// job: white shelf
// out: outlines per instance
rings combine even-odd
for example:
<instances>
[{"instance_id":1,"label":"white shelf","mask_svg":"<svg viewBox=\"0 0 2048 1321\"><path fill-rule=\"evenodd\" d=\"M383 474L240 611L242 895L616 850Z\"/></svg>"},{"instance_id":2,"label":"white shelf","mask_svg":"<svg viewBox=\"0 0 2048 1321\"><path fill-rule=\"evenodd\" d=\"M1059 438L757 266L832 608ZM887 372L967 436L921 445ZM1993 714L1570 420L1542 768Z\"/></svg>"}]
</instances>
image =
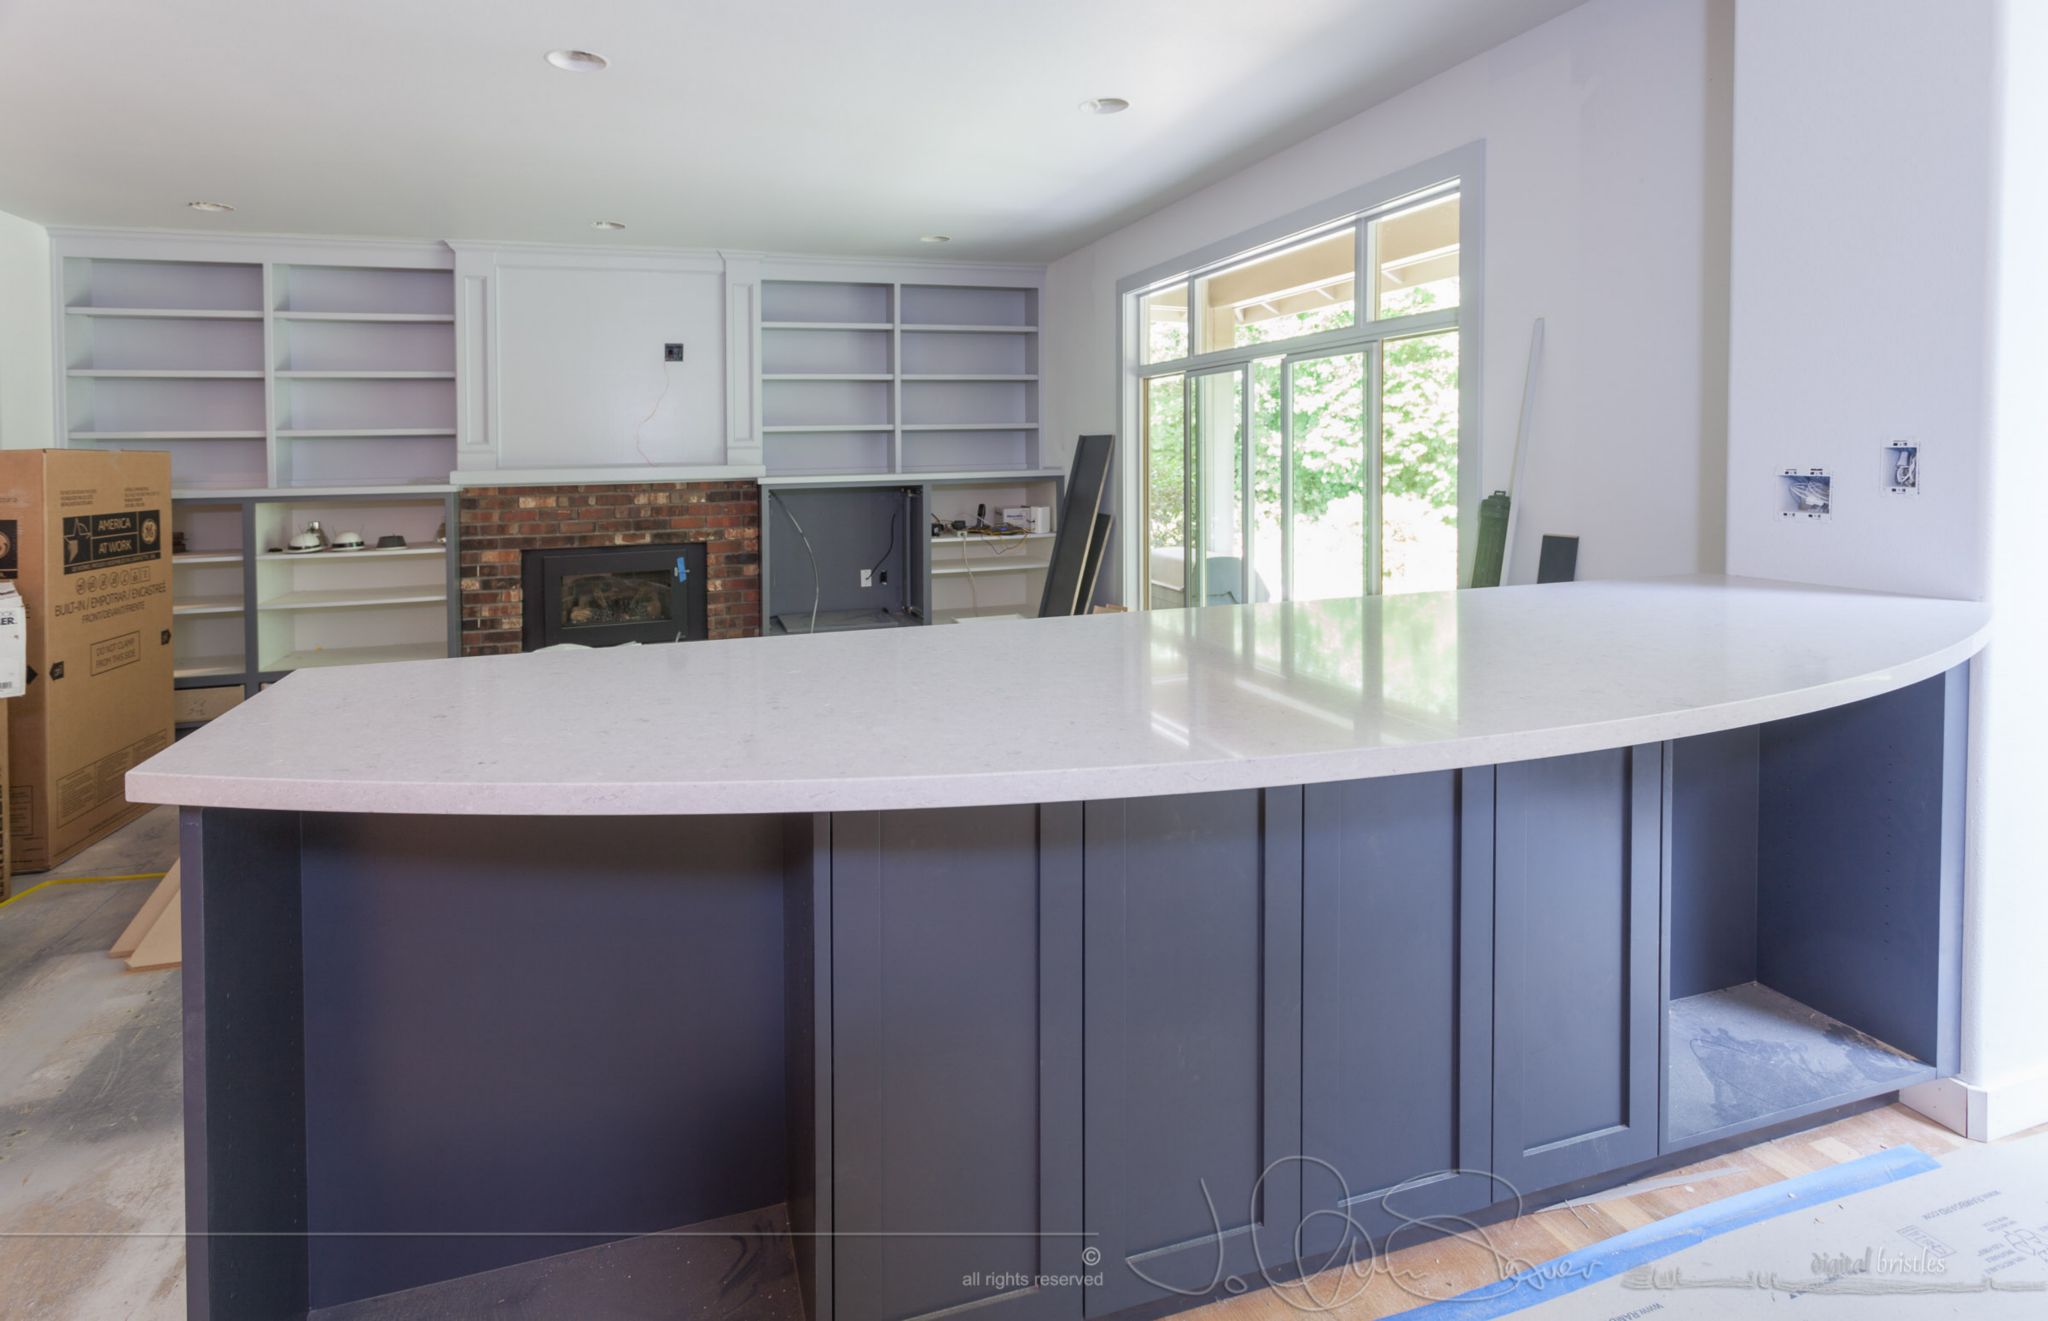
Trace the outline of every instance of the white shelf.
<instances>
[{"instance_id":1,"label":"white shelf","mask_svg":"<svg viewBox=\"0 0 2048 1321\"><path fill-rule=\"evenodd\" d=\"M265 562L306 562L336 560L360 560L384 558L417 558L433 556L445 556L447 549L444 545L432 544L387 548L369 546L360 550L350 551L333 549L309 552L265 551L262 557Z\"/></svg>"},{"instance_id":2,"label":"white shelf","mask_svg":"<svg viewBox=\"0 0 2048 1321\"><path fill-rule=\"evenodd\" d=\"M1054 539L1056 533L1028 533L1001 535L981 533L951 534L928 537L932 545L978 542L1009 543Z\"/></svg>"},{"instance_id":3,"label":"white shelf","mask_svg":"<svg viewBox=\"0 0 2048 1321\"><path fill-rule=\"evenodd\" d=\"M887 332L895 328L892 322L843 323L837 322L778 321L762 321L763 330L839 331Z\"/></svg>"},{"instance_id":4,"label":"white shelf","mask_svg":"<svg viewBox=\"0 0 2048 1321\"><path fill-rule=\"evenodd\" d=\"M239 564L243 557L239 550L220 550L218 551L191 551L173 554L172 561L175 566L226 564Z\"/></svg>"},{"instance_id":5,"label":"white shelf","mask_svg":"<svg viewBox=\"0 0 2048 1321\"><path fill-rule=\"evenodd\" d=\"M388 438L418 437L423 438L454 437L456 433L451 429L429 428L361 428L357 429L282 429L277 432L279 439Z\"/></svg>"},{"instance_id":6,"label":"white shelf","mask_svg":"<svg viewBox=\"0 0 2048 1321\"><path fill-rule=\"evenodd\" d=\"M275 313L277 319L294 321L397 324L453 324L454 314L421 313L306 312L282 310Z\"/></svg>"},{"instance_id":7,"label":"white shelf","mask_svg":"<svg viewBox=\"0 0 2048 1321\"><path fill-rule=\"evenodd\" d=\"M965 422L961 423L929 423L905 424L900 428L906 432L1002 431L1037 431L1040 425L1035 422Z\"/></svg>"},{"instance_id":8,"label":"white shelf","mask_svg":"<svg viewBox=\"0 0 2048 1321\"><path fill-rule=\"evenodd\" d=\"M438 642L428 643L406 643L375 646L326 648L292 651L281 656L275 664L264 667L266 671L276 671L402 661L443 659L447 657L446 647Z\"/></svg>"},{"instance_id":9,"label":"white shelf","mask_svg":"<svg viewBox=\"0 0 2048 1321\"><path fill-rule=\"evenodd\" d=\"M174 486L172 492L173 501L214 502L262 498L302 497L310 499L361 496L411 497L448 494L458 488L445 482L370 485L344 484L274 487L255 485L202 485Z\"/></svg>"},{"instance_id":10,"label":"white shelf","mask_svg":"<svg viewBox=\"0 0 2048 1321\"><path fill-rule=\"evenodd\" d=\"M208 380L261 380L265 374L261 370L163 369L70 368L66 374L73 378Z\"/></svg>"},{"instance_id":11,"label":"white shelf","mask_svg":"<svg viewBox=\"0 0 2048 1321\"><path fill-rule=\"evenodd\" d=\"M988 574L1009 573L1043 572L1050 567L1047 561L1023 561L1015 563L1004 561L976 559L971 566L955 564L942 566L934 565L929 572L934 577L971 576L977 578Z\"/></svg>"},{"instance_id":12,"label":"white shelf","mask_svg":"<svg viewBox=\"0 0 2048 1321\"><path fill-rule=\"evenodd\" d=\"M782 434L860 432L889 432L896 429L893 423L859 423L839 424L825 423L821 424L775 425L761 427L763 434Z\"/></svg>"},{"instance_id":13,"label":"white shelf","mask_svg":"<svg viewBox=\"0 0 2048 1321\"><path fill-rule=\"evenodd\" d=\"M1038 333L1038 326L1004 325L909 323L901 324L901 329L907 333L986 334L1010 334L1029 335Z\"/></svg>"},{"instance_id":14,"label":"white shelf","mask_svg":"<svg viewBox=\"0 0 2048 1321\"><path fill-rule=\"evenodd\" d=\"M216 596L196 596L173 601L172 611L174 616L220 615L243 613L244 601L240 595L220 595Z\"/></svg>"},{"instance_id":15,"label":"white shelf","mask_svg":"<svg viewBox=\"0 0 2048 1321\"><path fill-rule=\"evenodd\" d=\"M769 373L762 376L764 382L890 382L896 378L890 373Z\"/></svg>"},{"instance_id":16,"label":"white shelf","mask_svg":"<svg viewBox=\"0 0 2048 1321\"><path fill-rule=\"evenodd\" d=\"M323 589L287 592L259 603L259 608L266 610L342 609L442 603L446 600L445 587L437 585L416 587Z\"/></svg>"},{"instance_id":17,"label":"white shelf","mask_svg":"<svg viewBox=\"0 0 2048 1321\"><path fill-rule=\"evenodd\" d=\"M245 666L241 655L227 656L200 656L174 662L173 679L234 676L245 673Z\"/></svg>"},{"instance_id":18,"label":"white shelf","mask_svg":"<svg viewBox=\"0 0 2048 1321\"><path fill-rule=\"evenodd\" d=\"M1035 374L905 374L900 378L906 382L951 383L1035 383L1040 378Z\"/></svg>"},{"instance_id":19,"label":"white shelf","mask_svg":"<svg viewBox=\"0 0 2048 1321\"><path fill-rule=\"evenodd\" d=\"M1031 469L949 470L895 472L783 473L760 478L760 485L765 488L794 487L958 485L1014 486L1066 477L1065 470L1056 468Z\"/></svg>"},{"instance_id":20,"label":"white shelf","mask_svg":"<svg viewBox=\"0 0 2048 1321\"><path fill-rule=\"evenodd\" d=\"M190 309L69 306L65 308L66 315L113 318L185 320L260 320L264 314L259 310L229 309Z\"/></svg>"},{"instance_id":21,"label":"white shelf","mask_svg":"<svg viewBox=\"0 0 2048 1321\"><path fill-rule=\"evenodd\" d=\"M397 370L375 371L323 370L280 370L274 374L280 379L315 380L452 380L456 377L454 371L409 371Z\"/></svg>"},{"instance_id":22,"label":"white shelf","mask_svg":"<svg viewBox=\"0 0 2048 1321\"><path fill-rule=\"evenodd\" d=\"M73 441L177 441L200 440L264 440L265 432L258 430L219 431L159 430L155 431L113 431L71 432L68 437Z\"/></svg>"}]
</instances>

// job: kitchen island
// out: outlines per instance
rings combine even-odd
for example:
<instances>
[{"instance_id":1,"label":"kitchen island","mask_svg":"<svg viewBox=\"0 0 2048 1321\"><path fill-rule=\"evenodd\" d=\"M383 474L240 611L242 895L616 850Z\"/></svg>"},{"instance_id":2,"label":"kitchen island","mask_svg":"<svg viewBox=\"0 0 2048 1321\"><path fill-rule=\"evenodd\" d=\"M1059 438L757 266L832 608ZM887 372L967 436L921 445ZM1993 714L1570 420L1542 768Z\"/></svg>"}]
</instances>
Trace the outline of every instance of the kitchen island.
<instances>
[{"instance_id":1,"label":"kitchen island","mask_svg":"<svg viewBox=\"0 0 2048 1321\"><path fill-rule=\"evenodd\" d=\"M1967 666L1988 630L1981 605L1712 578L1540 587L412 663L302 672L129 773L130 798L183 806L190 1314L197 1318L604 1314L761 1317L1091 1317L1165 1309L1419 1236L1416 1223L1600 1183L1956 1071Z\"/></svg>"}]
</instances>

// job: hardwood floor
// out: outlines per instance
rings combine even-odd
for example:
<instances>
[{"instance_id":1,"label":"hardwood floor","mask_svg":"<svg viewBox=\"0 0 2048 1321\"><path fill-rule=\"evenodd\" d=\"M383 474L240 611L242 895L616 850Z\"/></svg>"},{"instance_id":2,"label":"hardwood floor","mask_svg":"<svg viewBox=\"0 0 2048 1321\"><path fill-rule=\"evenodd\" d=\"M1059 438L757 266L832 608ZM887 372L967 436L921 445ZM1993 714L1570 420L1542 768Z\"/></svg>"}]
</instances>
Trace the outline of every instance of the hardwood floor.
<instances>
[{"instance_id":1,"label":"hardwood floor","mask_svg":"<svg viewBox=\"0 0 2048 1321\"><path fill-rule=\"evenodd\" d=\"M1303 1321L1304 1315L1340 1321L1374 1321L1488 1284L1526 1268L1706 1203L1908 1143L1935 1157L1965 1144L1965 1139L1904 1106L1895 1104L1712 1158L1637 1183L1487 1227L1482 1235L1439 1239L1396 1250L1370 1265L1332 1269L1303 1281L1256 1291L1181 1314L1197 1321Z\"/></svg>"}]
</instances>

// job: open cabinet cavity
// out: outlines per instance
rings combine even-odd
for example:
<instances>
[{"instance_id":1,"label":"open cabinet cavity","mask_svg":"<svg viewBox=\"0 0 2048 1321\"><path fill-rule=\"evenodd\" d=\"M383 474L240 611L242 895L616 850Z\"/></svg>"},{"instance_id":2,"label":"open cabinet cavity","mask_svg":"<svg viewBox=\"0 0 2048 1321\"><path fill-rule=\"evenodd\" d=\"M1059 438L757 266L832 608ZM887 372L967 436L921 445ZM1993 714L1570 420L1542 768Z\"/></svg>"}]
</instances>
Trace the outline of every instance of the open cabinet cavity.
<instances>
[{"instance_id":1,"label":"open cabinet cavity","mask_svg":"<svg viewBox=\"0 0 2048 1321\"><path fill-rule=\"evenodd\" d=\"M1673 742L1666 789L1664 1147L1676 1149L1891 1092L1957 1068L1963 751L1968 672L1961 668L1902 690L1795 719Z\"/></svg>"}]
</instances>

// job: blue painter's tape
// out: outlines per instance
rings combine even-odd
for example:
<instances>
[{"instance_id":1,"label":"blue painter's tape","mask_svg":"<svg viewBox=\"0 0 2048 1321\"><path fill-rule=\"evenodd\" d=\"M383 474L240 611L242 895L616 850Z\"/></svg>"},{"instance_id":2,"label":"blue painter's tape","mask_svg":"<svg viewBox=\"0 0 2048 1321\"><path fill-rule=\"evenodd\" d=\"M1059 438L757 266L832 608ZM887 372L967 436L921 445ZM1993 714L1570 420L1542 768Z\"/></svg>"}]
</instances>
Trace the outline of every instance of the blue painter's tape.
<instances>
[{"instance_id":1,"label":"blue painter's tape","mask_svg":"<svg viewBox=\"0 0 2048 1321\"><path fill-rule=\"evenodd\" d=\"M1625 1233L1458 1296L1401 1313L1402 1321L1477 1321L1504 1316L1622 1274L1722 1234L1793 1211L1807 1208L1939 1168L1938 1161L1908 1144L1857 1160L1737 1194Z\"/></svg>"},{"instance_id":2,"label":"blue painter's tape","mask_svg":"<svg viewBox=\"0 0 2048 1321\"><path fill-rule=\"evenodd\" d=\"M675 560L674 576L679 581L688 581L688 567L684 557L678 556Z\"/></svg>"}]
</instances>

